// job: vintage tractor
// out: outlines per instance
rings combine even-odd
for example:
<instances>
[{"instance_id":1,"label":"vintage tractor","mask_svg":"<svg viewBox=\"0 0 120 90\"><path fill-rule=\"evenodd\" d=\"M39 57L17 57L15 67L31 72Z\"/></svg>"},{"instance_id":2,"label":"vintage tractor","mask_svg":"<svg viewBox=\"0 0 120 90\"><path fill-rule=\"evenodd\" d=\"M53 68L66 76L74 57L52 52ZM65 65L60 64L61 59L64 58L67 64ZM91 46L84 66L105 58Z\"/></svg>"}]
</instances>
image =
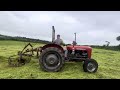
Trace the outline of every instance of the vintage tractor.
<instances>
[{"instance_id":1,"label":"vintage tractor","mask_svg":"<svg viewBox=\"0 0 120 90\"><path fill-rule=\"evenodd\" d=\"M22 61L23 64L25 62L22 57L26 55L30 57L31 56L32 56L34 51L38 52L37 53L37 57L39 57L39 63L42 69L42 70L50 72L55 72L60 71L63 67L66 61L80 61L82 62L83 60L83 69L85 72L89 72L92 73L97 71L98 67L98 63L93 59L91 59L92 52L92 48L89 46L81 46L76 44L70 45L65 45L67 49L67 59L65 59L65 51L63 47L59 45L53 43L53 42L55 39L55 30L53 25L52 28L52 43L47 44L42 47L40 47L33 49L32 45L31 46L32 48L30 49L25 50L27 51L23 51L27 46L18 54L19 56L18 62ZM31 54L24 54L28 52L31 52ZM75 43L76 41L76 33L75 35ZM9 57L9 63L11 62L10 59L11 60ZM30 43L29 44L30 46ZM38 54L39 53L41 54Z\"/></svg>"}]
</instances>

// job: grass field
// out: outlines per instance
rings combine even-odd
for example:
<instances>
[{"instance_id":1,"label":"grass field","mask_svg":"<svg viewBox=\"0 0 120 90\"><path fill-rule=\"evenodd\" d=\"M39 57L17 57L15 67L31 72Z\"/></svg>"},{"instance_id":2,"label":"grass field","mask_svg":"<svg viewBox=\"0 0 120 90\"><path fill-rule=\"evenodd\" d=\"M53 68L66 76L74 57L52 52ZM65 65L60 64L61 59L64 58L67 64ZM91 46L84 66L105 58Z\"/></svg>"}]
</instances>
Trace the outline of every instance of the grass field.
<instances>
[{"instance_id":1,"label":"grass field","mask_svg":"<svg viewBox=\"0 0 120 90\"><path fill-rule=\"evenodd\" d=\"M46 72L42 71L39 65L38 60L39 59L33 58L32 58L31 62L21 67L12 67L8 66L8 57L15 54L20 50L22 50L26 43L25 42L9 41L0 41L0 79L120 79L120 52L118 51L114 51L101 49L97 49L93 48L92 58L93 58L98 61L99 66L98 71L95 73L86 73L83 71L82 64L81 62L66 62L64 67L62 71L58 72ZM35 47L42 45L40 44L33 44Z\"/></svg>"}]
</instances>

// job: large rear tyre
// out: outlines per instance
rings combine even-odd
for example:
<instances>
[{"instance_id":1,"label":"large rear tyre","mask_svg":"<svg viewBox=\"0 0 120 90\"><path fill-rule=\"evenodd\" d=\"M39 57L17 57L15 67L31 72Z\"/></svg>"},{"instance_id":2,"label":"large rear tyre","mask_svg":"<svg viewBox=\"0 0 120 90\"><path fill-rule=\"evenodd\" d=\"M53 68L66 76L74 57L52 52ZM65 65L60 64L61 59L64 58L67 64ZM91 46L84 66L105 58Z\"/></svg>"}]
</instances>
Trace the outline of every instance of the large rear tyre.
<instances>
[{"instance_id":1,"label":"large rear tyre","mask_svg":"<svg viewBox=\"0 0 120 90\"><path fill-rule=\"evenodd\" d=\"M98 69L98 63L93 59L88 59L90 60L85 60L83 66L83 68L84 72L95 73Z\"/></svg>"},{"instance_id":2,"label":"large rear tyre","mask_svg":"<svg viewBox=\"0 0 120 90\"><path fill-rule=\"evenodd\" d=\"M41 68L46 71L51 72L56 72L61 70L65 62L64 57L64 53L58 48L54 47L51 47L47 48L41 53L39 61Z\"/></svg>"}]
</instances>

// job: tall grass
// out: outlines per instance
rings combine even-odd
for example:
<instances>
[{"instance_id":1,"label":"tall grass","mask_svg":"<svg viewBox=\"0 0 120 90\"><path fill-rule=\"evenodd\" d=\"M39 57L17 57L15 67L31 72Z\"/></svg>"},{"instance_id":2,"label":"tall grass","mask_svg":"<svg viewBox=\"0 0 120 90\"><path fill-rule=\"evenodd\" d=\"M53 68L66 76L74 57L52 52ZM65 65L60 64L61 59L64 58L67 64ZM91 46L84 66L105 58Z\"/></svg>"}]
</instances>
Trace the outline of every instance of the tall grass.
<instances>
[{"instance_id":1,"label":"tall grass","mask_svg":"<svg viewBox=\"0 0 120 90\"><path fill-rule=\"evenodd\" d=\"M44 72L40 67L39 63L38 58L32 58L31 62L21 67L12 67L8 66L8 57L12 55L17 53L18 51L23 49L24 45L27 44L27 43L15 41L0 41L0 79L120 79L120 52L118 51L109 50L93 48L92 57L94 59L98 62L99 65L98 70L96 73L88 73L84 72L82 67L83 65L83 63L79 62L66 62L64 67L63 67L62 71L58 72ZM37 43L33 43L35 47L42 45L43 44Z\"/></svg>"}]
</instances>

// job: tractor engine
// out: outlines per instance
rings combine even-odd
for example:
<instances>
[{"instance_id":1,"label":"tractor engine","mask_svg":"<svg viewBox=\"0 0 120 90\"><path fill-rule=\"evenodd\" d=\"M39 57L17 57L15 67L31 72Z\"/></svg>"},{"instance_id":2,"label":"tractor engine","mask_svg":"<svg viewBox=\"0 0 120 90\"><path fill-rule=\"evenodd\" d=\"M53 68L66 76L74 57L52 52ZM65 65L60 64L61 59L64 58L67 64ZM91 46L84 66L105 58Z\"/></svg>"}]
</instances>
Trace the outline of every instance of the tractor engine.
<instances>
[{"instance_id":1,"label":"tractor engine","mask_svg":"<svg viewBox=\"0 0 120 90\"><path fill-rule=\"evenodd\" d=\"M85 50L68 50L68 57L74 58L78 59L76 58L87 58L88 56L87 51Z\"/></svg>"},{"instance_id":2,"label":"tractor engine","mask_svg":"<svg viewBox=\"0 0 120 90\"><path fill-rule=\"evenodd\" d=\"M67 55L70 61L71 60L79 60L89 58L90 59L91 58L91 54L92 50L91 47L87 46L81 46L75 45L77 46L69 45L71 46L67 46L68 54Z\"/></svg>"}]
</instances>

